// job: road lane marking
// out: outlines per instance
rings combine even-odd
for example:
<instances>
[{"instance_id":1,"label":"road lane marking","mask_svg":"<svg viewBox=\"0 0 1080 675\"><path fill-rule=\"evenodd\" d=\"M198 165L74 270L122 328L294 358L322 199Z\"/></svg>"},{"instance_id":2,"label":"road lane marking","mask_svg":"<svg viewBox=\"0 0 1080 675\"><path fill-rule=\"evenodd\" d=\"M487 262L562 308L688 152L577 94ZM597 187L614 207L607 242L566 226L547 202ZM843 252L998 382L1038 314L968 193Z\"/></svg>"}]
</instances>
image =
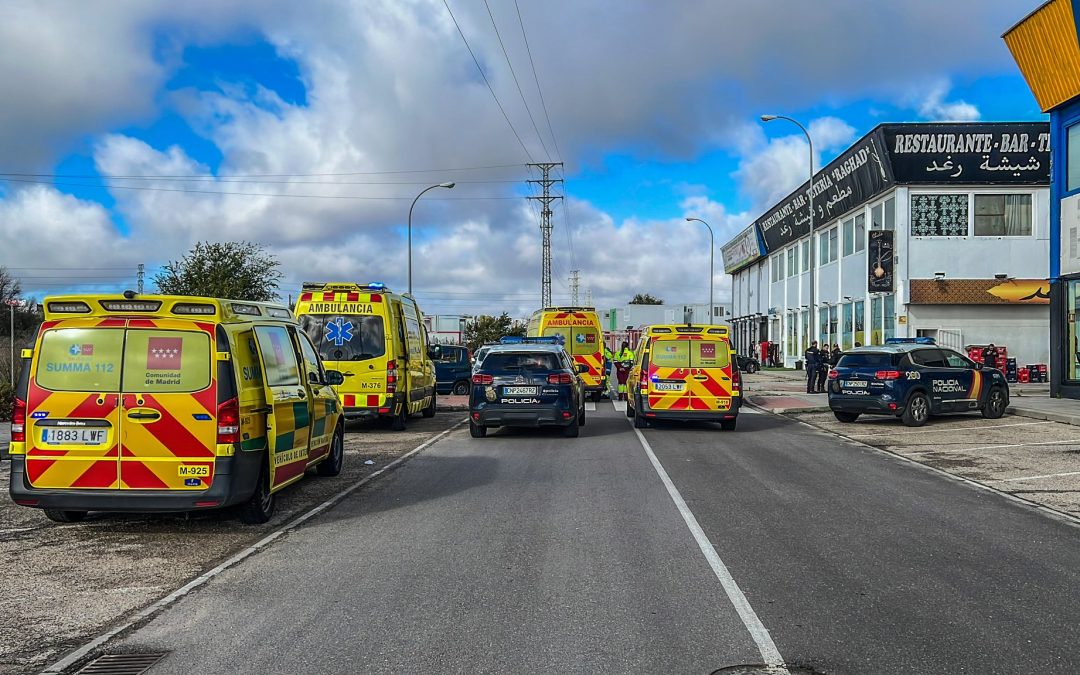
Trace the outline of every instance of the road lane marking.
<instances>
[{"instance_id":1,"label":"road lane marking","mask_svg":"<svg viewBox=\"0 0 1080 675\"><path fill-rule=\"evenodd\" d=\"M647 440L639 429L633 428L634 432L683 519L739 616L755 643L767 666L771 666L776 674L791 675L784 665L784 661L770 635L723 562L694 515L656 456Z\"/></svg>"},{"instance_id":2,"label":"road lane marking","mask_svg":"<svg viewBox=\"0 0 1080 675\"><path fill-rule=\"evenodd\" d=\"M586 401L585 404L585 408L586 412L596 412L596 402Z\"/></svg>"},{"instance_id":3,"label":"road lane marking","mask_svg":"<svg viewBox=\"0 0 1080 675\"><path fill-rule=\"evenodd\" d=\"M848 437L879 436L886 434L891 437L930 433L939 433L957 431L980 430L986 430L1011 427L1029 426L1055 424L1057 422L1049 421L996 425L986 426L988 425L960 427L943 429L939 428L926 430L899 432L889 432L883 428L875 432L869 433L843 434Z\"/></svg>"},{"instance_id":4,"label":"road lane marking","mask_svg":"<svg viewBox=\"0 0 1080 675\"><path fill-rule=\"evenodd\" d=\"M999 445L993 445L973 447L954 450L954 452L966 452L978 450L995 449L1041 446L1059 444L1075 444L1080 443L1080 439L1068 439L1070 440L1051 441L1032 443L1009 444Z\"/></svg>"},{"instance_id":5,"label":"road lane marking","mask_svg":"<svg viewBox=\"0 0 1080 675\"><path fill-rule=\"evenodd\" d=\"M1032 476L1003 479L997 479L997 482L1011 482L1035 480L1040 479L1080 475L1080 471L1073 471L1071 472L1067 472Z\"/></svg>"},{"instance_id":6,"label":"road lane marking","mask_svg":"<svg viewBox=\"0 0 1080 675\"><path fill-rule=\"evenodd\" d=\"M380 475L394 468L451 433L467 422L469 418L464 418L400 457L348 487L342 490L298 517L284 524L254 544L248 547L164 597L126 619L40 671L40 675L59 675L120 634L154 615L208 582L228 569L265 548L279 538L308 520L336 505L358 489Z\"/></svg>"},{"instance_id":7,"label":"road lane marking","mask_svg":"<svg viewBox=\"0 0 1080 675\"><path fill-rule=\"evenodd\" d=\"M626 401L613 400L612 402L614 407L616 411L625 413L627 405Z\"/></svg>"}]
</instances>

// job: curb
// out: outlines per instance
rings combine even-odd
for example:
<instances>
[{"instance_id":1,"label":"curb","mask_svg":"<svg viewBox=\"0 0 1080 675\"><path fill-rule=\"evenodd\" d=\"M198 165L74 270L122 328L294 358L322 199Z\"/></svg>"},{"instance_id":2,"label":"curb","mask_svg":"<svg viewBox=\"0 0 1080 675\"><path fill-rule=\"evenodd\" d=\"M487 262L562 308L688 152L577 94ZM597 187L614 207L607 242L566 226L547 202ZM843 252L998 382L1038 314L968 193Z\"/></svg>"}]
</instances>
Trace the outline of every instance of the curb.
<instances>
[{"instance_id":1,"label":"curb","mask_svg":"<svg viewBox=\"0 0 1080 675\"><path fill-rule=\"evenodd\" d=\"M1018 407L1010 405L1006 410L1006 414L1062 423L1080 427L1080 415L1074 414L1038 410L1030 408Z\"/></svg>"}]
</instances>

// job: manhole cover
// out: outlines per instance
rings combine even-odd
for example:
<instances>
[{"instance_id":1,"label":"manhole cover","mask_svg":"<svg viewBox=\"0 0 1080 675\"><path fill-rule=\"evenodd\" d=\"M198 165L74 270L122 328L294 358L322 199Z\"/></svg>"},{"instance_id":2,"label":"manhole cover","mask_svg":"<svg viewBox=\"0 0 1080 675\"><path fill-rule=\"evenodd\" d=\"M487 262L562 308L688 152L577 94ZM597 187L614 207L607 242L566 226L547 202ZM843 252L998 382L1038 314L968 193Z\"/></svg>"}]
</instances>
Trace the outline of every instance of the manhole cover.
<instances>
[{"instance_id":1,"label":"manhole cover","mask_svg":"<svg viewBox=\"0 0 1080 675\"><path fill-rule=\"evenodd\" d=\"M124 654L107 654L99 657L77 672L76 675L141 675L146 672L159 661L167 655L163 652L161 653Z\"/></svg>"}]
</instances>

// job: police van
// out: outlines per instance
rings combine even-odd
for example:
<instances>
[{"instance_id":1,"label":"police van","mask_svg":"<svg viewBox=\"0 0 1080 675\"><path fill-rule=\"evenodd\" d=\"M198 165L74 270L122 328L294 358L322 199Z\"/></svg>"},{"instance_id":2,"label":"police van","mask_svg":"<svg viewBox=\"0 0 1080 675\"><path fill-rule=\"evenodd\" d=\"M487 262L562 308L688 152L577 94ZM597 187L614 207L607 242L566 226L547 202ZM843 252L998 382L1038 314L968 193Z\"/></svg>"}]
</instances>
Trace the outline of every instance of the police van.
<instances>
[{"instance_id":1,"label":"police van","mask_svg":"<svg viewBox=\"0 0 1080 675\"><path fill-rule=\"evenodd\" d=\"M608 388L607 377L604 367L603 343L601 325L594 307L549 307L535 311L529 323L527 333L528 337L548 337L557 336L562 338L566 350L576 363L583 364L588 368L580 375L588 395L593 401L599 401Z\"/></svg>"},{"instance_id":2,"label":"police van","mask_svg":"<svg viewBox=\"0 0 1080 675\"><path fill-rule=\"evenodd\" d=\"M126 294L120 295L80 295L47 297L44 302L44 320L32 349L22 350L23 364L12 421L10 493L16 504L44 509L46 517L59 522L79 521L92 510L151 512L188 511L239 505L242 521L264 523L273 516L276 493L315 467L321 476L338 475L343 462L343 429L340 406L332 385L344 381L339 373L326 370L314 348L285 305L197 297Z\"/></svg>"},{"instance_id":3,"label":"police van","mask_svg":"<svg viewBox=\"0 0 1080 675\"><path fill-rule=\"evenodd\" d=\"M699 326L687 325L653 325L645 328L635 351L635 359L627 380L627 399L626 416L634 418L634 427L643 428L655 419L719 422L723 430L735 430L741 402L741 379L729 341L728 326Z\"/></svg>"},{"instance_id":4,"label":"police van","mask_svg":"<svg viewBox=\"0 0 1080 675\"><path fill-rule=\"evenodd\" d=\"M404 430L409 415L420 413L425 417L434 417L436 406L436 378L435 367L429 351L423 316L414 299L408 295L392 293L383 283L320 282L305 284L294 309L300 325L328 366L342 373L345 383L337 387L347 419L389 418L395 430Z\"/></svg>"}]
</instances>

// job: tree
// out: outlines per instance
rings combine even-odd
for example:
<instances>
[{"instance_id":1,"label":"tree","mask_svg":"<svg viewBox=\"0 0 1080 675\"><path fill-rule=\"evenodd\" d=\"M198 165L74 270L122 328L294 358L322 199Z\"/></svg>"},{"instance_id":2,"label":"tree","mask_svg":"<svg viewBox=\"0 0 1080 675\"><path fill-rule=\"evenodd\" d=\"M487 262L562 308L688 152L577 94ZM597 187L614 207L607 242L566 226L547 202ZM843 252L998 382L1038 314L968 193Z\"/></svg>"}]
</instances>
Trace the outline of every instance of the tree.
<instances>
[{"instance_id":1,"label":"tree","mask_svg":"<svg viewBox=\"0 0 1080 675\"><path fill-rule=\"evenodd\" d=\"M466 323L464 330L463 337L466 345L470 351L476 351L482 344L496 342L503 336L525 336L527 331L527 324L523 321L518 321L511 318L506 311L499 316L481 315Z\"/></svg>"},{"instance_id":2,"label":"tree","mask_svg":"<svg viewBox=\"0 0 1080 675\"><path fill-rule=\"evenodd\" d=\"M663 301L662 299L655 297L648 293L638 293L630 300L629 304L636 305L662 305Z\"/></svg>"},{"instance_id":3,"label":"tree","mask_svg":"<svg viewBox=\"0 0 1080 675\"><path fill-rule=\"evenodd\" d=\"M179 261L170 261L153 279L160 293L172 295L190 295L254 301L269 301L279 298L278 287L283 275L279 270L280 263L275 256L266 252L261 244L243 241L218 243L200 242Z\"/></svg>"},{"instance_id":4,"label":"tree","mask_svg":"<svg viewBox=\"0 0 1080 675\"><path fill-rule=\"evenodd\" d=\"M17 300L21 293L21 285L18 279L13 276L5 267L0 266L0 306L6 307L7 300Z\"/></svg>"}]
</instances>

